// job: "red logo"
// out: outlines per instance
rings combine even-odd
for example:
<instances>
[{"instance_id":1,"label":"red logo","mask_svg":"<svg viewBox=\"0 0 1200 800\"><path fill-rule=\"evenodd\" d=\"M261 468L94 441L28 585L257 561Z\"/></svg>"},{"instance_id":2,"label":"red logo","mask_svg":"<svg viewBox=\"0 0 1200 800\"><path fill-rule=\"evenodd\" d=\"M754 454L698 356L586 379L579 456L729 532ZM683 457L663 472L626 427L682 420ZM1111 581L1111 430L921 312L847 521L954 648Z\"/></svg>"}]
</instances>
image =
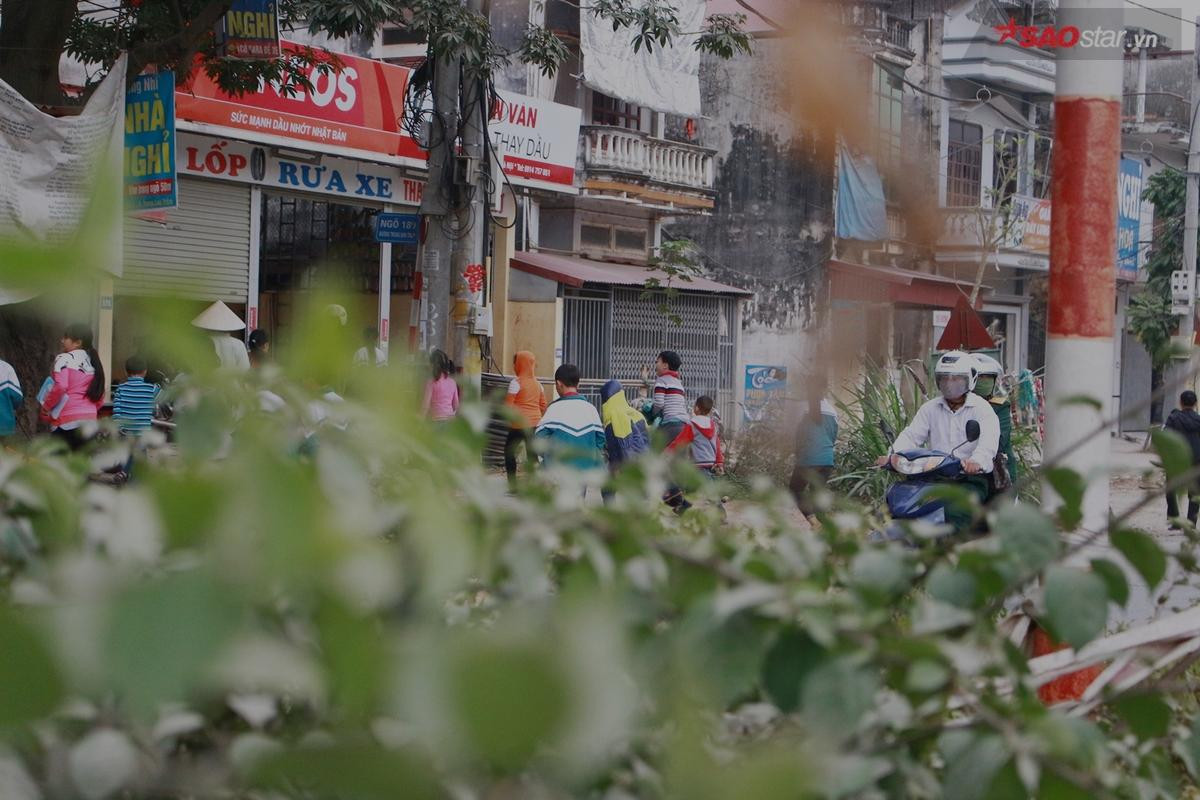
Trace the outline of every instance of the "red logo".
<instances>
[{"instance_id":1,"label":"red logo","mask_svg":"<svg viewBox=\"0 0 1200 800\"><path fill-rule=\"evenodd\" d=\"M464 269L463 276L469 291L473 294L479 293L483 290L486 274L485 270L482 264L471 264Z\"/></svg>"},{"instance_id":2,"label":"red logo","mask_svg":"<svg viewBox=\"0 0 1200 800\"><path fill-rule=\"evenodd\" d=\"M1070 48L1079 43L1081 36L1079 28L1072 26L1065 26L1058 28L1052 25L1042 26L1018 25L1015 18L1010 18L1007 24L993 26L999 35L999 43L1002 44L1011 39L1023 48Z\"/></svg>"}]
</instances>

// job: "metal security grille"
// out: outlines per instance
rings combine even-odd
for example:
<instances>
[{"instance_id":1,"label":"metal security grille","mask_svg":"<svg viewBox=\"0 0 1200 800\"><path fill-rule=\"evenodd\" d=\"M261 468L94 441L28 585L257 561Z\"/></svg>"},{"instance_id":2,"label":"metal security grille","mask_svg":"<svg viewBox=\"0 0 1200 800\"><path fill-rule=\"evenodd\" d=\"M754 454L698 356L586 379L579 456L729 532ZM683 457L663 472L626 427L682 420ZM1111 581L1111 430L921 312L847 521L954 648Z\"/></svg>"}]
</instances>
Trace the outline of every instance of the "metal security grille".
<instances>
[{"instance_id":1,"label":"metal security grille","mask_svg":"<svg viewBox=\"0 0 1200 800\"><path fill-rule=\"evenodd\" d=\"M653 379L653 364L658 353L665 349L675 350L683 360L682 376L689 402L704 393L713 396L723 420L733 420L734 390L734 373L736 362L736 298L682 291L669 301L669 311L666 315L660 309L661 295L642 299L642 290L614 288L612 304L612 334L611 375L625 383ZM679 318L679 325L667 315L672 314Z\"/></svg>"},{"instance_id":2,"label":"metal security grille","mask_svg":"<svg viewBox=\"0 0 1200 800\"><path fill-rule=\"evenodd\" d=\"M584 379L606 380L610 378L612 321L611 310L611 293L606 290L568 290L564 297L564 363L571 363L578 366Z\"/></svg>"}]
</instances>

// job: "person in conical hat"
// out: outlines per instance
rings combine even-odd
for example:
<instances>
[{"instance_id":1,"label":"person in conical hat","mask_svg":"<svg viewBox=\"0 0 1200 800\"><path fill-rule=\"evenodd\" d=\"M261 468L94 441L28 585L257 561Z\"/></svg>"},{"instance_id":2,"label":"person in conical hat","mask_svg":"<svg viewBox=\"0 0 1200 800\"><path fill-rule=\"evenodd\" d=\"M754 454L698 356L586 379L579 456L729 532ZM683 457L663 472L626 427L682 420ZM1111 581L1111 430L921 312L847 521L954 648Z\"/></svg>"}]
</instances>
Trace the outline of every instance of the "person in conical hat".
<instances>
[{"instance_id":1,"label":"person in conical hat","mask_svg":"<svg viewBox=\"0 0 1200 800\"><path fill-rule=\"evenodd\" d=\"M221 367L236 370L250 370L248 353L243 342L230 336L231 332L243 330L246 324L223 302L217 300L192 320L191 325L209 333Z\"/></svg>"}]
</instances>

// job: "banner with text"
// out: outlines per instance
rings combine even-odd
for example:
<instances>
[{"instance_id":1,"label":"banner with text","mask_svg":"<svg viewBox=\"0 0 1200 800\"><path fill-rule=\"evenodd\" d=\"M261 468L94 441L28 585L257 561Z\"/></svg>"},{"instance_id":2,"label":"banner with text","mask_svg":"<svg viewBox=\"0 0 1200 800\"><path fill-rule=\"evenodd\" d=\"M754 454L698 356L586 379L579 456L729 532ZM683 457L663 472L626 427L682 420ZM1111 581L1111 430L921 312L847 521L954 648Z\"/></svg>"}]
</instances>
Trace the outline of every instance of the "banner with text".
<instances>
[{"instance_id":1,"label":"banner with text","mask_svg":"<svg viewBox=\"0 0 1200 800\"><path fill-rule=\"evenodd\" d=\"M126 210L133 211L172 208L177 205L175 157L174 73L169 71L138 76L127 90L125 101L124 184Z\"/></svg>"},{"instance_id":2,"label":"banner with text","mask_svg":"<svg viewBox=\"0 0 1200 800\"><path fill-rule=\"evenodd\" d=\"M233 0L231 7L222 17L217 29L217 45L223 55L229 58L249 60L262 60L279 58L281 51L276 0Z\"/></svg>"},{"instance_id":3,"label":"banner with text","mask_svg":"<svg viewBox=\"0 0 1200 800\"><path fill-rule=\"evenodd\" d=\"M121 56L77 116L52 117L39 110L8 84L0 80L0 237L62 246L76 239L85 216L94 213L97 218L110 210L119 209L122 138L126 58ZM98 265L120 276L122 264L121 225L96 225L93 233L103 236L104 241L87 240L87 255ZM27 299L37 292L24 287L0 287L0 305Z\"/></svg>"},{"instance_id":4,"label":"banner with text","mask_svg":"<svg viewBox=\"0 0 1200 800\"><path fill-rule=\"evenodd\" d=\"M576 193L574 182L581 114L580 109L532 97L499 91L499 101L492 108L489 129L493 150L510 182L516 185Z\"/></svg>"},{"instance_id":5,"label":"banner with text","mask_svg":"<svg viewBox=\"0 0 1200 800\"><path fill-rule=\"evenodd\" d=\"M177 157L178 174L261 185L266 190L286 190L318 193L357 202L376 202L413 206L420 205L424 181L405 176L399 166L327 156L316 164L270 154L267 148L240 141L180 133Z\"/></svg>"},{"instance_id":6,"label":"banner with text","mask_svg":"<svg viewBox=\"0 0 1200 800\"><path fill-rule=\"evenodd\" d=\"M1142 214L1141 199L1144 186L1143 179L1142 163L1136 159L1122 158L1120 162L1118 181L1118 208L1117 231L1118 240L1117 279L1132 282L1137 280L1139 264L1141 221Z\"/></svg>"},{"instance_id":7,"label":"banner with text","mask_svg":"<svg viewBox=\"0 0 1200 800\"><path fill-rule=\"evenodd\" d=\"M222 92L200 69L190 75L190 86L181 88L176 97L179 119L225 128L226 135L254 134L255 140L286 146L297 141L319 146L311 149L339 148L379 156L389 156L423 166L426 156L412 137L399 126L410 70L379 61L338 53L341 68L325 74L314 67L309 77L314 89L310 92L294 86L291 95L277 84L265 84L256 92L235 98ZM287 41L283 45L284 54L302 49Z\"/></svg>"}]
</instances>

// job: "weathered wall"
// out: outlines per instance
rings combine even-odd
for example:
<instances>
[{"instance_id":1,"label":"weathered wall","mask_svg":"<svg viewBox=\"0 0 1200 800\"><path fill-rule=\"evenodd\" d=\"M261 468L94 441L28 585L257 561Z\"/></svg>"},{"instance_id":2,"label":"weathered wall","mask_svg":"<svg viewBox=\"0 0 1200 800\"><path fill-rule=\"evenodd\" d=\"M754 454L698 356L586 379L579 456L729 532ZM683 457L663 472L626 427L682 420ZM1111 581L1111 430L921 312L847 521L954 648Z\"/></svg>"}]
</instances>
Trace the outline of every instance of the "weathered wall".
<instances>
[{"instance_id":1,"label":"weathered wall","mask_svg":"<svg viewBox=\"0 0 1200 800\"><path fill-rule=\"evenodd\" d=\"M511 301L509 305L509 317L507 334L511 341L511 351L528 350L534 354L536 362L536 372L539 377L552 376L556 367L555 353L561 342L559 331L557 302L535 302Z\"/></svg>"},{"instance_id":2,"label":"weathered wall","mask_svg":"<svg viewBox=\"0 0 1200 800\"><path fill-rule=\"evenodd\" d=\"M778 364L796 369L808 356L817 333L820 289L832 235L833 166L831 144L795 127L785 109L781 89L785 81L775 62L789 44L786 39L757 39L753 56L723 61L706 57L700 70L704 118L698 120L695 142L716 149L716 206L711 217L678 218L665 229L668 236L685 237L698 242L713 278L754 291L743 310L742 363ZM684 138L678 122L667 131L672 138Z\"/></svg>"}]
</instances>

